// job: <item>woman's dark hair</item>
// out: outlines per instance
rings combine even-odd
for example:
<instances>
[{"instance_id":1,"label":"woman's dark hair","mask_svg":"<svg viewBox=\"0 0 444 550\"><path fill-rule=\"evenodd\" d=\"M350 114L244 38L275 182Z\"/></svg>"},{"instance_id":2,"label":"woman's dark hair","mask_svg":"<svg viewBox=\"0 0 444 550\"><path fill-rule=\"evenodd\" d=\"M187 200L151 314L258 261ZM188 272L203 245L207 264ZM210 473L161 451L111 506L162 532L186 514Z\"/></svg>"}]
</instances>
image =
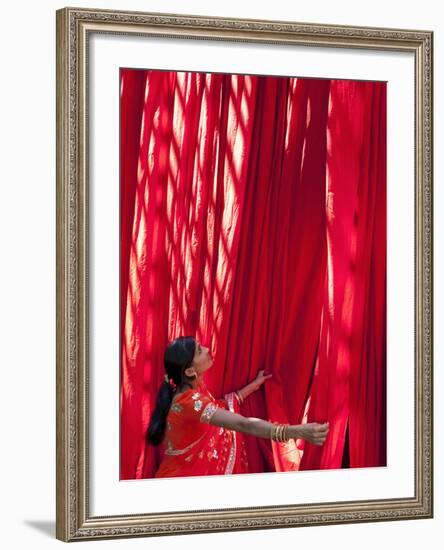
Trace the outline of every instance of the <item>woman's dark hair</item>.
<instances>
[{"instance_id":1,"label":"woman's dark hair","mask_svg":"<svg viewBox=\"0 0 444 550\"><path fill-rule=\"evenodd\" d=\"M196 348L196 340L190 336L177 338L168 345L164 353L164 366L168 380L171 380L177 388L186 385L191 387L190 380L184 372L192 363ZM146 436L149 443L153 445L159 445L163 439L165 431L167 416L174 396L175 390L172 384L168 381L164 380L159 389L156 402L156 405L151 417Z\"/></svg>"}]
</instances>

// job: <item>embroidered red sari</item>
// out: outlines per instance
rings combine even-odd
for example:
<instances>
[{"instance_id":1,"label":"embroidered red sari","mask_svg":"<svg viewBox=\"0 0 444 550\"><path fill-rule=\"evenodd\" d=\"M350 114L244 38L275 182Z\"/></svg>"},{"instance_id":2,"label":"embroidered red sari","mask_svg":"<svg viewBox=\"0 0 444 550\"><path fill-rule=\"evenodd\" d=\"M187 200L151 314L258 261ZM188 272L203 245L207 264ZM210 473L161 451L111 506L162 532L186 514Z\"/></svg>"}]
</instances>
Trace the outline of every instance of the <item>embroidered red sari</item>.
<instances>
[{"instance_id":1,"label":"embroidered red sari","mask_svg":"<svg viewBox=\"0 0 444 550\"><path fill-rule=\"evenodd\" d=\"M234 392L225 395L225 399L215 399L205 385L201 385L195 389L189 389L175 396L167 417L167 426L165 436L165 455L155 476L156 478L213 475L223 475L248 472L248 466L244 440L241 433L209 424L211 417L218 408L224 408L234 412L239 412L239 404L237 396Z\"/></svg>"}]
</instances>

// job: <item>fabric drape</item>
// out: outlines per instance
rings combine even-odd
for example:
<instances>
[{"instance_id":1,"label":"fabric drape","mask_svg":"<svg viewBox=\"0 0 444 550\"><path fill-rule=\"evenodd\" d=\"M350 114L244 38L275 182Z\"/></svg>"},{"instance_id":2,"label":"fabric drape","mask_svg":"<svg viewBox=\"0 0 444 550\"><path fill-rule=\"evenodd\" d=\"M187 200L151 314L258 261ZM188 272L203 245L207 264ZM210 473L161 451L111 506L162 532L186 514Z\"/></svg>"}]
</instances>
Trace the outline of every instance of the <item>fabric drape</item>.
<instances>
[{"instance_id":1,"label":"fabric drape","mask_svg":"<svg viewBox=\"0 0 444 550\"><path fill-rule=\"evenodd\" d=\"M215 364L206 374L206 385L217 398L248 384L262 367L274 376L241 404L241 414L282 422L299 423L305 420L330 420L330 435L322 449L294 440L284 444L244 435L250 472L258 472L341 467L347 426L351 467L385 465L385 310L386 234L385 83L160 71L121 70L121 397L121 479L153 477L165 451L147 445L144 435L163 375L163 353L168 342L180 335L193 335L210 347Z\"/></svg>"},{"instance_id":2,"label":"fabric drape","mask_svg":"<svg viewBox=\"0 0 444 550\"><path fill-rule=\"evenodd\" d=\"M349 429L350 467L385 465L386 434L385 419L385 393L386 245L386 184L385 180L386 122L386 87L383 83L333 81L330 90L331 109L328 126L329 148L326 215L327 219L328 266L324 295L318 363L314 378L308 421L330 421L331 432L323 448L308 445L301 462L301 469L341 468L346 430Z\"/></svg>"}]
</instances>

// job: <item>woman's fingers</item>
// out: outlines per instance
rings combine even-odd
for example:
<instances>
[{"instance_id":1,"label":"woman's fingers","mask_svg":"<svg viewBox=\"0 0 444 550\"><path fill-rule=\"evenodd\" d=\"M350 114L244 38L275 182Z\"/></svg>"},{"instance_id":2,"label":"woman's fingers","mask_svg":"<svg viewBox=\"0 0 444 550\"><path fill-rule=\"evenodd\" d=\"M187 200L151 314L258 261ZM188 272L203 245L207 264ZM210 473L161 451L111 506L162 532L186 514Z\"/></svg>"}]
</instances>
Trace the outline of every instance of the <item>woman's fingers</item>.
<instances>
[{"instance_id":1,"label":"woman's fingers","mask_svg":"<svg viewBox=\"0 0 444 550\"><path fill-rule=\"evenodd\" d=\"M329 423L317 423L308 423L294 426L295 430L299 434L299 437L313 444L318 445L322 445L325 441L327 437L329 429Z\"/></svg>"},{"instance_id":2,"label":"woman's fingers","mask_svg":"<svg viewBox=\"0 0 444 550\"><path fill-rule=\"evenodd\" d=\"M257 377L260 378L258 377L268 378L272 376L272 374L265 375L264 373L265 371L266 370L262 369L258 371Z\"/></svg>"},{"instance_id":3,"label":"woman's fingers","mask_svg":"<svg viewBox=\"0 0 444 550\"><path fill-rule=\"evenodd\" d=\"M272 374L264 375L264 369L263 369L259 371L256 377L256 380L260 387L261 383L262 384L268 379L272 377Z\"/></svg>"},{"instance_id":4,"label":"woman's fingers","mask_svg":"<svg viewBox=\"0 0 444 550\"><path fill-rule=\"evenodd\" d=\"M325 441L328 434L329 428L329 424L328 422L323 424L314 423L313 426L312 439L312 443L316 444L317 445L322 445Z\"/></svg>"},{"instance_id":5,"label":"woman's fingers","mask_svg":"<svg viewBox=\"0 0 444 550\"><path fill-rule=\"evenodd\" d=\"M324 423L326 424L317 424L317 428L316 426L317 431L322 432L320 433L326 432L326 434L329 430L329 426L328 423Z\"/></svg>"},{"instance_id":6,"label":"woman's fingers","mask_svg":"<svg viewBox=\"0 0 444 550\"><path fill-rule=\"evenodd\" d=\"M315 436L313 442L317 445L322 445L325 441L327 436L326 434L322 435L319 434Z\"/></svg>"}]
</instances>

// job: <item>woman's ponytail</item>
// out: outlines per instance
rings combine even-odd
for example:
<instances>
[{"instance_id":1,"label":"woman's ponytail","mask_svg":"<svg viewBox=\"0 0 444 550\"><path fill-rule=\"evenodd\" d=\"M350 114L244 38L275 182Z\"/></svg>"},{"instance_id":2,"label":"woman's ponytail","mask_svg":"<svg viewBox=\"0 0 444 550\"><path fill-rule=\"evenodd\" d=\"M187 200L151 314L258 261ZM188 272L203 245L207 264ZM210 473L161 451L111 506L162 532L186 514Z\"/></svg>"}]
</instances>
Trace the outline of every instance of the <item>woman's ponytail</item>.
<instances>
[{"instance_id":1,"label":"woman's ponytail","mask_svg":"<svg viewBox=\"0 0 444 550\"><path fill-rule=\"evenodd\" d=\"M155 446L159 445L162 441L164 436L167 416L171 405L174 394L174 388L165 380L161 385L157 396L156 405L151 417L151 418L147 432L147 438L148 442Z\"/></svg>"},{"instance_id":2,"label":"woman's ponytail","mask_svg":"<svg viewBox=\"0 0 444 550\"><path fill-rule=\"evenodd\" d=\"M166 374L166 378L161 385L157 396L156 405L151 417L146 434L147 442L155 446L160 444L164 437L168 412L171 406L175 391L175 387L181 387L185 384L191 386L188 378L184 373L185 369L192 364L196 348L196 340L190 336L176 338L166 349L164 355L164 365Z\"/></svg>"}]
</instances>

